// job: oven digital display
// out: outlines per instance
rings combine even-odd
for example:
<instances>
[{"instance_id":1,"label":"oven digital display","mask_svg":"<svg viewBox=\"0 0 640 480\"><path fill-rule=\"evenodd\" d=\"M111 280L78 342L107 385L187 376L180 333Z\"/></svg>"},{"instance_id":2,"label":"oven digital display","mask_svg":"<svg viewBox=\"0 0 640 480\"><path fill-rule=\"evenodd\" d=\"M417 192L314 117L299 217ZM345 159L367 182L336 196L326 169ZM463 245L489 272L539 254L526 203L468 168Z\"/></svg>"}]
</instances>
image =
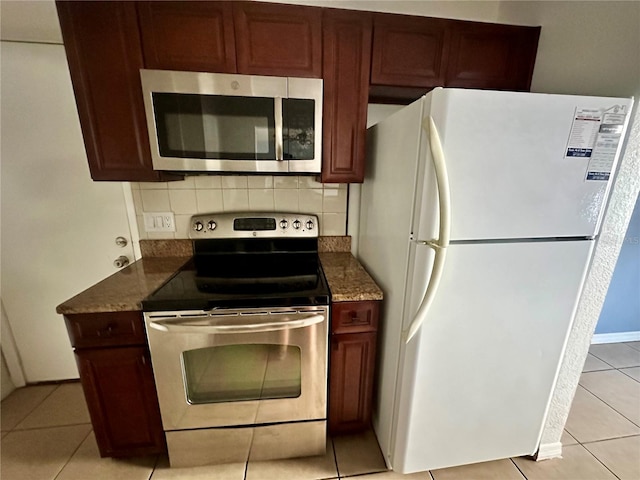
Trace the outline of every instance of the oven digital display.
<instances>
[{"instance_id":1,"label":"oven digital display","mask_svg":"<svg viewBox=\"0 0 640 480\"><path fill-rule=\"evenodd\" d=\"M234 219L234 231L263 231L276 230L276 222L275 218L263 218L238 218Z\"/></svg>"}]
</instances>

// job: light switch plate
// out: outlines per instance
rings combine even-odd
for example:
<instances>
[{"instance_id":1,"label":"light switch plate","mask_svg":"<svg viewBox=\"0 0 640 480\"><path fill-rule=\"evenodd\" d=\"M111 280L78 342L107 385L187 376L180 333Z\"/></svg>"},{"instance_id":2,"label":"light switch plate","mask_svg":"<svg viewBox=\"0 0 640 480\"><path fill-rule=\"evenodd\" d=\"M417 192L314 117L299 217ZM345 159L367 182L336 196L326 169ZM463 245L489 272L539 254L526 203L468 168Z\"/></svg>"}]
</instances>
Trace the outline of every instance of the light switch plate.
<instances>
[{"instance_id":1,"label":"light switch plate","mask_svg":"<svg viewBox=\"0 0 640 480\"><path fill-rule=\"evenodd\" d=\"M143 214L145 230L147 232L175 232L175 220L173 212L144 212Z\"/></svg>"}]
</instances>

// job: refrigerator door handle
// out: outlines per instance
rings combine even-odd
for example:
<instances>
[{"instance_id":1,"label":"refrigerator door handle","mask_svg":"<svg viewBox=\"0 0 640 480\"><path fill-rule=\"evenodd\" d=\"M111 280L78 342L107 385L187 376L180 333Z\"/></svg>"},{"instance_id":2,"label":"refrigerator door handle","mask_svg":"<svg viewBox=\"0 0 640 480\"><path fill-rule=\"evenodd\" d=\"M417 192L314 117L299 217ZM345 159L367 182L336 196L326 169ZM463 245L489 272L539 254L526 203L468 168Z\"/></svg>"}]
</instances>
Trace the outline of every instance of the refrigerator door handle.
<instances>
[{"instance_id":1,"label":"refrigerator door handle","mask_svg":"<svg viewBox=\"0 0 640 480\"><path fill-rule=\"evenodd\" d=\"M424 321L437 291L443 271L446 257L446 251L449 244L450 234L450 193L447 169L442 146L438 132L433 118L429 116L428 127L426 118L423 122L423 127L430 137L430 146L437 184L439 204L439 240L421 241L417 243L429 246L435 250L435 259L430 279L423 298L411 324L405 334L407 343L411 340Z\"/></svg>"}]
</instances>

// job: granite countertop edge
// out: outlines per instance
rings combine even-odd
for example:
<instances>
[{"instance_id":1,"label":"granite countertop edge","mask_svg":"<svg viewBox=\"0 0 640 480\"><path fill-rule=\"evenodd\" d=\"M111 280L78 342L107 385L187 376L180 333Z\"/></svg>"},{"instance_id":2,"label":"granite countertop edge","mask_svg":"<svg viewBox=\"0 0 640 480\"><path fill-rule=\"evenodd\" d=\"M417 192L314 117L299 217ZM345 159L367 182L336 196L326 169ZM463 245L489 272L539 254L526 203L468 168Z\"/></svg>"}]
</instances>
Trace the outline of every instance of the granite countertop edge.
<instances>
[{"instance_id":1,"label":"granite countertop edge","mask_svg":"<svg viewBox=\"0 0 640 480\"><path fill-rule=\"evenodd\" d=\"M56 312L63 315L72 314L103 313L122 311L142 311L141 302L174 275L190 258L183 249L178 256L144 257L58 305ZM382 291L354 256L348 251L330 251L319 253L320 258L331 293L333 302L363 301L383 300Z\"/></svg>"}]
</instances>

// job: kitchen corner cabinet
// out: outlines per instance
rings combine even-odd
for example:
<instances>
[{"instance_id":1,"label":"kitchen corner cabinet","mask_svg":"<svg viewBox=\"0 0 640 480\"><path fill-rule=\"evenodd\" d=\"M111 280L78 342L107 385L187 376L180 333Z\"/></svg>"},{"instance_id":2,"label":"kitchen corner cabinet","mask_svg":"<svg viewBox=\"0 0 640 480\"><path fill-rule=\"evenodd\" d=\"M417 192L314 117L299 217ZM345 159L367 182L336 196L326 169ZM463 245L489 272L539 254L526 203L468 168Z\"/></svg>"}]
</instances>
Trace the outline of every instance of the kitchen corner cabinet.
<instances>
[{"instance_id":1,"label":"kitchen corner cabinet","mask_svg":"<svg viewBox=\"0 0 640 480\"><path fill-rule=\"evenodd\" d=\"M375 14L373 22L373 38L370 86L370 95L372 99L379 98L391 99L395 96L403 97L413 90L415 98L435 87L444 85L449 43L448 21L444 19L388 14Z\"/></svg>"},{"instance_id":2,"label":"kitchen corner cabinet","mask_svg":"<svg viewBox=\"0 0 640 480\"><path fill-rule=\"evenodd\" d=\"M364 178L366 125L372 34L372 16L366 12L326 9L323 16L323 76L324 82L323 113L323 163L321 181L325 183L343 183L362 182Z\"/></svg>"},{"instance_id":3,"label":"kitchen corner cabinet","mask_svg":"<svg viewBox=\"0 0 640 480\"><path fill-rule=\"evenodd\" d=\"M146 455L166 452L166 446L151 364L141 311L65 315L65 321L74 350L82 385L101 457L117 457Z\"/></svg>"},{"instance_id":4,"label":"kitchen corner cabinet","mask_svg":"<svg viewBox=\"0 0 640 480\"><path fill-rule=\"evenodd\" d=\"M335 302L331 308L330 362L328 425L329 432L333 434L355 432L369 428L371 419L379 308L379 301Z\"/></svg>"},{"instance_id":5,"label":"kitchen corner cabinet","mask_svg":"<svg viewBox=\"0 0 640 480\"><path fill-rule=\"evenodd\" d=\"M153 171L139 76L139 70L143 64L135 2L84 2L56 1L57 7L91 175L94 180L155 181L164 179L161 173Z\"/></svg>"},{"instance_id":6,"label":"kitchen corner cabinet","mask_svg":"<svg viewBox=\"0 0 640 480\"><path fill-rule=\"evenodd\" d=\"M536 56L540 27L516 26L401 15L375 14L374 19L371 76L368 99L373 103L409 103L437 86L449 87L525 91L529 91Z\"/></svg>"},{"instance_id":7,"label":"kitchen corner cabinet","mask_svg":"<svg viewBox=\"0 0 640 480\"><path fill-rule=\"evenodd\" d=\"M452 87L523 91L529 91L536 56L540 27L528 27L456 21L452 22L451 43L445 82L445 86Z\"/></svg>"}]
</instances>

